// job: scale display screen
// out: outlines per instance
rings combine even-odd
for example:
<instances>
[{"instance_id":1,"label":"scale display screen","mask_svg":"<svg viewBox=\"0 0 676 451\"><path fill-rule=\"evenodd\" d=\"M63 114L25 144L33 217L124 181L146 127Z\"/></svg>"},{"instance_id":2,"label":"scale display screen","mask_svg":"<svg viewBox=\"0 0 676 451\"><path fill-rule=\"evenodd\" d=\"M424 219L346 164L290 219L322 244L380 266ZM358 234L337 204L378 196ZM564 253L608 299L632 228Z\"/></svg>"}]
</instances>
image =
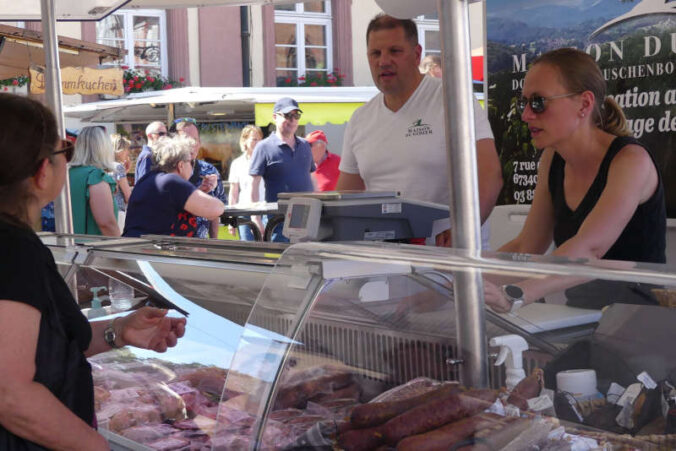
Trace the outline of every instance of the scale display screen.
<instances>
[{"instance_id":1,"label":"scale display screen","mask_svg":"<svg viewBox=\"0 0 676 451\"><path fill-rule=\"evenodd\" d=\"M289 222L289 227L294 228L305 228L307 223L308 215L308 206L297 204L292 205L291 216Z\"/></svg>"}]
</instances>

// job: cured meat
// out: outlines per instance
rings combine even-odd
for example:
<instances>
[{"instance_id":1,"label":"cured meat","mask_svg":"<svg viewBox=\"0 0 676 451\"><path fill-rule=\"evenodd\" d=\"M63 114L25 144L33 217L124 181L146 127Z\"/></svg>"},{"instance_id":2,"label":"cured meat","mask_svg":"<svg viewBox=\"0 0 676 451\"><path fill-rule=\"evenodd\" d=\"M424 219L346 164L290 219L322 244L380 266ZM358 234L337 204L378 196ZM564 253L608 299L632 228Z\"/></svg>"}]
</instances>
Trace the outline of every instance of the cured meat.
<instances>
[{"instance_id":1,"label":"cured meat","mask_svg":"<svg viewBox=\"0 0 676 451\"><path fill-rule=\"evenodd\" d=\"M539 396L544 384L544 373L542 369L536 368L531 375L521 380L514 388L508 397L507 402L516 406L523 410L528 410L528 405L527 400Z\"/></svg>"},{"instance_id":2,"label":"cured meat","mask_svg":"<svg viewBox=\"0 0 676 451\"><path fill-rule=\"evenodd\" d=\"M166 437L178 431L177 429L167 424L158 424L154 425L143 425L131 427L121 431L119 434L131 440L141 443L146 443Z\"/></svg>"},{"instance_id":3,"label":"cured meat","mask_svg":"<svg viewBox=\"0 0 676 451\"><path fill-rule=\"evenodd\" d=\"M461 392L462 390L459 384L452 383L442 385L433 390L414 397L395 401L363 404L355 407L351 412L350 421L354 427L360 428L369 427L384 423L390 419L408 410L435 399L455 393Z\"/></svg>"},{"instance_id":4,"label":"cured meat","mask_svg":"<svg viewBox=\"0 0 676 451\"><path fill-rule=\"evenodd\" d=\"M471 436L478 430L495 423L496 421L485 415L475 415L443 426L423 434L415 435L405 438L397 444L397 451L447 451L455 444Z\"/></svg>"},{"instance_id":5,"label":"cured meat","mask_svg":"<svg viewBox=\"0 0 676 451\"><path fill-rule=\"evenodd\" d=\"M309 379L301 380L290 385L284 385L279 391L275 403L275 409L281 409L293 407L298 408L304 408L308 400L313 397L323 393L331 393L336 390L351 384L353 380L351 374L346 372L330 372L330 373L317 377Z\"/></svg>"},{"instance_id":6,"label":"cured meat","mask_svg":"<svg viewBox=\"0 0 676 451\"><path fill-rule=\"evenodd\" d=\"M452 393L409 410L393 418L383 425L382 433L386 443L394 445L404 438L413 435L420 434L477 413L489 407L497 398L498 392L494 390L485 389L481 390L471 390L461 393Z\"/></svg>"}]
</instances>

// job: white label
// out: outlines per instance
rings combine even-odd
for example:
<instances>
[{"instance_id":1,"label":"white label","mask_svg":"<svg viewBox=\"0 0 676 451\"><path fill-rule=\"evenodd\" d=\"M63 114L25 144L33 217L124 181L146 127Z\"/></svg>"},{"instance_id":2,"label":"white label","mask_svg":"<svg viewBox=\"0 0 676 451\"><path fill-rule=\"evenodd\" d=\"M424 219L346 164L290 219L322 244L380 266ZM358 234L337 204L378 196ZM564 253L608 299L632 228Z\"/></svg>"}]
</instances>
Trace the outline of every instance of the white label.
<instances>
[{"instance_id":1,"label":"white label","mask_svg":"<svg viewBox=\"0 0 676 451\"><path fill-rule=\"evenodd\" d=\"M622 395L618 401L617 404L621 406L624 406L628 404L633 404L634 400L637 398L641 391L642 387L642 383L636 383L629 386Z\"/></svg>"},{"instance_id":2,"label":"white label","mask_svg":"<svg viewBox=\"0 0 676 451\"><path fill-rule=\"evenodd\" d=\"M607 401L614 404L618 404L620 398L626 389L613 381L610 386L606 395Z\"/></svg>"},{"instance_id":3,"label":"white label","mask_svg":"<svg viewBox=\"0 0 676 451\"><path fill-rule=\"evenodd\" d=\"M397 214L402 212L402 204L400 203L385 203L383 204L382 205L382 214Z\"/></svg>"},{"instance_id":4,"label":"white label","mask_svg":"<svg viewBox=\"0 0 676 451\"><path fill-rule=\"evenodd\" d=\"M527 401L529 409L533 411L538 412L545 410L551 407L553 407L553 403L550 397L546 395L543 395L538 397L529 399Z\"/></svg>"},{"instance_id":5,"label":"white label","mask_svg":"<svg viewBox=\"0 0 676 451\"><path fill-rule=\"evenodd\" d=\"M395 231L387 231L365 232L364 234L364 240L382 240L395 239Z\"/></svg>"},{"instance_id":6,"label":"white label","mask_svg":"<svg viewBox=\"0 0 676 451\"><path fill-rule=\"evenodd\" d=\"M657 385L655 382L646 371L644 371L638 375L637 379L642 382L644 386L648 389L653 389L657 387Z\"/></svg>"}]
</instances>

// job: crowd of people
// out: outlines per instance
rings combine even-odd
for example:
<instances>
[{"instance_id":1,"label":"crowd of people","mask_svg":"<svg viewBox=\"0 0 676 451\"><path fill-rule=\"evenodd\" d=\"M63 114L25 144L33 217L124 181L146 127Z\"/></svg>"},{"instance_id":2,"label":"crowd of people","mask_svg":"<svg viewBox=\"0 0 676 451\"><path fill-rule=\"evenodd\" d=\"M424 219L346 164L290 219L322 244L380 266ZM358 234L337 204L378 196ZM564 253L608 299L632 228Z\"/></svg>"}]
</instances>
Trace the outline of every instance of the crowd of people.
<instances>
[{"instance_id":1,"label":"crowd of people","mask_svg":"<svg viewBox=\"0 0 676 451\"><path fill-rule=\"evenodd\" d=\"M128 344L161 352L174 345L185 332L185 319L168 318L165 310L144 307L114 321L88 322L80 312L49 251L33 231L40 218L40 210L60 193L67 176L70 180L74 232L107 236L156 234L214 238L226 204L225 190L218 169L199 158L200 136L196 120L182 117L171 124L177 133L170 137L165 123L153 122L146 127L147 143L136 162L134 187L128 185L126 175L130 168L129 141L98 126L83 128L74 143L60 139L54 115L38 101L0 92L0 242L4 251L0 294L0 449L106 449L107 443L94 427L92 376L86 357ZM542 54L529 68L517 106L536 147L543 150L533 204L521 233L499 250L522 253L544 253L553 240L559 256L665 263L666 218L662 180L652 153L630 135L623 112L607 93L603 75L593 59L581 50L561 49ZM327 134L317 129L303 138L296 135L302 111L295 99L279 98L272 111L276 130L265 138L260 127L246 126L240 137L241 156L232 163L230 175L230 203L275 202L280 192L343 189L398 191L406 198L448 204L449 185L444 132L441 80L434 78L441 66L432 59L422 67L429 75L420 72L421 52L415 22L379 15L370 22L366 35L369 66L379 94L355 112L347 125L341 157L329 152ZM474 111L481 222L486 222L504 181L486 112L475 102ZM560 286L562 280L541 278L501 285L485 280L485 302L499 313L514 309L515 301L528 304ZM450 245L450 232L437 235L437 244ZM280 229L274 231L273 240L285 241ZM241 239L252 239L242 229ZM260 228L264 219L253 218ZM123 222L117 214L127 211Z\"/></svg>"}]
</instances>

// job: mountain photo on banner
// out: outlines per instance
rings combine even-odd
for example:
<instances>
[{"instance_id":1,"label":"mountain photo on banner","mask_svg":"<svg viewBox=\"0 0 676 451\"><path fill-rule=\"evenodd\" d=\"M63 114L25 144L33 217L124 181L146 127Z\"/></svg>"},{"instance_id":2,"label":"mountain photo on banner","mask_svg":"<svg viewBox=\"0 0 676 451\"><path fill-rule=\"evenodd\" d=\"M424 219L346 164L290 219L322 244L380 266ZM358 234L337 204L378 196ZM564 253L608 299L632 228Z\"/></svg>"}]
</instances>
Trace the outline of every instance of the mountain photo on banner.
<instances>
[{"instance_id":1,"label":"mountain photo on banner","mask_svg":"<svg viewBox=\"0 0 676 451\"><path fill-rule=\"evenodd\" d=\"M527 126L520 118L516 106L526 72L530 64L538 55L557 48L574 47L588 52L601 67L609 92L623 109L635 137L653 151L662 175L665 188L668 218L676 216L676 0L486 0L488 111L503 169L505 184L499 199L499 204L519 204L532 202L537 175L537 163L542 150L533 148Z\"/></svg>"}]
</instances>

